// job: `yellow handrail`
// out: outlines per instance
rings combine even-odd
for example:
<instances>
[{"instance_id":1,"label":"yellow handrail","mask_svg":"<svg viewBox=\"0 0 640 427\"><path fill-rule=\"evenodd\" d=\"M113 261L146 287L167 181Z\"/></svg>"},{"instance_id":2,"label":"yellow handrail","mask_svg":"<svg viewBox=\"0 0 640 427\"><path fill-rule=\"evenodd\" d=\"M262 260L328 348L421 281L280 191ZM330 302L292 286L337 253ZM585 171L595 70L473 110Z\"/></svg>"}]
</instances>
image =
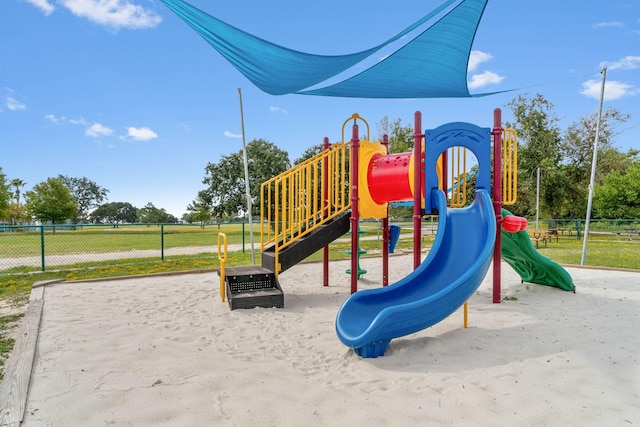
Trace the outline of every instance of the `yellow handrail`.
<instances>
[{"instance_id":1,"label":"yellow handrail","mask_svg":"<svg viewBox=\"0 0 640 427\"><path fill-rule=\"evenodd\" d=\"M512 129L504 129L503 133L502 148L502 180L503 178L502 186L503 194L502 193L503 205L513 205L517 200L517 138L516 131Z\"/></svg>"},{"instance_id":2,"label":"yellow handrail","mask_svg":"<svg viewBox=\"0 0 640 427\"><path fill-rule=\"evenodd\" d=\"M348 185L348 154L349 144L333 144L327 149L262 184L261 189L260 222L261 248L264 252L266 245L274 245L276 271L276 276L279 272L278 252L331 220L341 213L349 209L351 204Z\"/></svg>"},{"instance_id":3,"label":"yellow handrail","mask_svg":"<svg viewBox=\"0 0 640 427\"><path fill-rule=\"evenodd\" d=\"M225 266L227 259L227 237L225 233L218 233L218 258L220 265L219 269L220 281L220 296L223 303L225 300ZM221 238L224 246L224 256L221 256Z\"/></svg>"}]
</instances>

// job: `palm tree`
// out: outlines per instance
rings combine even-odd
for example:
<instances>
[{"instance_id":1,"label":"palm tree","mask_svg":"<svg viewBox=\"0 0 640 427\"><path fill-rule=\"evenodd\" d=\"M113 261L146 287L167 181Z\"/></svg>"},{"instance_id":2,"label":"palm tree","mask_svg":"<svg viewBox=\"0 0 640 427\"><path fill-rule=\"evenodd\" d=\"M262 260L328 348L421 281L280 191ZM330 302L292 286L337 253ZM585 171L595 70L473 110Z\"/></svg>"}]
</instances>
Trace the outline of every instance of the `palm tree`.
<instances>
[{"instance_id":1,"label":"palm tree","mask_svg":"<svg viewBox=\"0 0 640 427\"><path fill-rule=\"evenodd\" d=\"M27 184L22 179L17 178L13 179L12 178L10 185L14 187L15 187L15 194L16 202L19 206L20 202L20 188L25 186Z\"/></svg>"}]
</instances>

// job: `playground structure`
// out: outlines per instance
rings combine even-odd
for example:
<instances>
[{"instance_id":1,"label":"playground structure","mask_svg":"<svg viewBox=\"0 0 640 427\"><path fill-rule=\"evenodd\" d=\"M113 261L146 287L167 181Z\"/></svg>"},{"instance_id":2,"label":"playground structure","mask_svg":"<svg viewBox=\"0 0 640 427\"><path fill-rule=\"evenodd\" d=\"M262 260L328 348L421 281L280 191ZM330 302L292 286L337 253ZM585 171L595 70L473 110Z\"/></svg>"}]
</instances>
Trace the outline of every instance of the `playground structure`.
<instances>
[{"instance_id":1,"label":"playground structure","mask_svg":"<svg viewBox=\"0 0 640 427\"><path fill-rule=\"evenodd\" d=\"M500 303L500 278L501 236L507 232L518 232L526 228L526 220L513 217L503 222L503 200L513 204L516 196L516 134L502 128L500 110L495 109L493 128L481 128L468 123L450 123L422 133L420 111L415 114L414 150L410 153L387 154L388 141L385 136L382 142L369 142L367 121L355 114L344 122L342 142L331 145L326 137L322 152L261 185L261 265L221 268L221 287L225 286L230 308L284 307L284 296L277 279L280 274L318 250L323 249L323 285L328 287L329 243L351 231L351 296L339 310L336 321L336 331L341 341L355 350L362 358L382 356L390 340L428 327L444 319L465 303L481 283L493 260L493 303ZM413 239L414 271L398 282L388 287L389 237L388 203L408 200L413 202ZM359 222L362 217L381 220L382 236L382 288L357 292L359 247ZM521 247L527 242L509 241L510 254L507 260L524 280L573 290L571 279L556 271L564 270L551 261L532 260ZM421 263L421 225L423 214L439 215L437 235L428 256ZM469 206L464 207L467 177L472 175L476 180L475 198ZM466 150L477 157L477 170L471 175L466 170ZM358 119L367 125L367 139L360 142ZM351 141L344 142L344 127L353 119ZM551 268L557 273L532 276L529 271L545 272ZM493 144L493 186L491 182L491 152ZM561 276L562 287L553 281ZM452 176L452 186L448 187L448 176Z\"/></svg>"}]
</instances>

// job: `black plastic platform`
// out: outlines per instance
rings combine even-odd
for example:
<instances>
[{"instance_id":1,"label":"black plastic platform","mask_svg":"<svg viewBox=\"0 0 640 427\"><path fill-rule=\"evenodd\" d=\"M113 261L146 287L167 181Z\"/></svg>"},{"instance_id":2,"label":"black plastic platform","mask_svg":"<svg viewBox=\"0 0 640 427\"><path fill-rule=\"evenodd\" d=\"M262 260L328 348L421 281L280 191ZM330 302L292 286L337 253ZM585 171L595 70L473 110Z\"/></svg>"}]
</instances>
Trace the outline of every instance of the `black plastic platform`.
<instances>
[{"instance_id":1,"label":"black plastic platform","mask_svg":"<svg viewBox=\"0 0 640 427\"><path fill-rule=\"evenodd\" d=\"M228 302L231 310L238 309L248 309L258 307L262 307L267 308L271 307L284 308L284 297L283 292L273 272L259 265L250 265L248 266L229 267L225 269L225 285Z\"/></svg>"}]
</instances>

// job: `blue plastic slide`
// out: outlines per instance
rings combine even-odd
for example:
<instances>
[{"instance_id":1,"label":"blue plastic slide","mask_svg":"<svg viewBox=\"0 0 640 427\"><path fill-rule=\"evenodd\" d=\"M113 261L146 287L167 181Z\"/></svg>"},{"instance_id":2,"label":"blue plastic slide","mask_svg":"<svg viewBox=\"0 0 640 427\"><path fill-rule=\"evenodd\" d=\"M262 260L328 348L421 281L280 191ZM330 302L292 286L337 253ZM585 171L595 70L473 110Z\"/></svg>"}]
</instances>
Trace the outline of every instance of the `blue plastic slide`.
<instances>
[{"instance_id":1,"label":"blue plastic slide","mask_svg":"<svg viewBox=\"0 0 640 427\"><path fill-rule=\"evenodd\" d=\"M495 216L490 196L485 189L477 189L473 204L467 208L447 209L445 195L441 190L432 190L432 205L441 214L437 233L432 249L419 267L406 277L387 287L360 291L351 295L339 310L336 321L336 329L339 339L363 358L382 357L391 339L414 333L442 321L467 301L480 285L486 274L492 259L496 230Z\"/></svg>"}]
</instances>

